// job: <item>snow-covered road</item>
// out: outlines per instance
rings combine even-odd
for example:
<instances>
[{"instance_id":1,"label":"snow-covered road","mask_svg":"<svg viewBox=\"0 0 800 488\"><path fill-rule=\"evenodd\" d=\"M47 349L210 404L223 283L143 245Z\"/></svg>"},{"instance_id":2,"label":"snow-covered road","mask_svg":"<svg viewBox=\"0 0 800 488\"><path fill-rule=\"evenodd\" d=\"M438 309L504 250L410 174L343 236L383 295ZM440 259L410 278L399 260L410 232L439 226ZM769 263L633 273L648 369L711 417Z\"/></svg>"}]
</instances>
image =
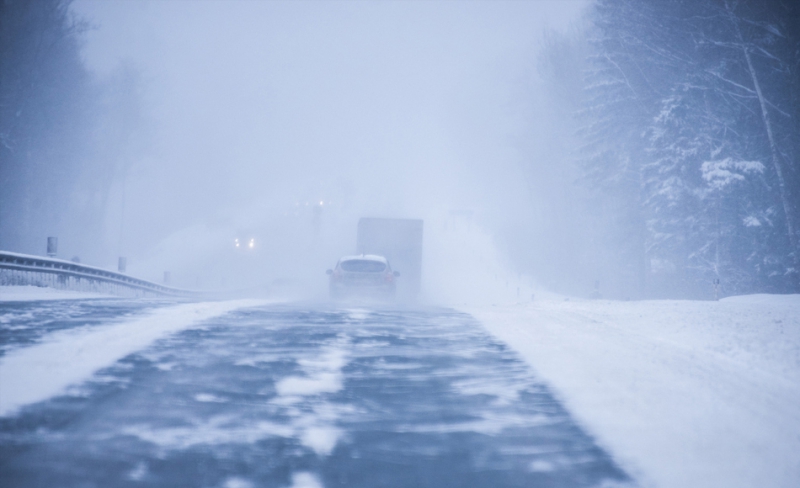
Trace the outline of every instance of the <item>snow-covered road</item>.
<instances>
[{"instance_id":1,"label":"snow-covered road","mask_svg":"<svg viewBox=\"0 0 800 488\"><path fill-rule=\"evenodd\" d=\"M214 304L178 304L140 312L102 325L68 327L8 348L0 363L20 388L25 382L35 386L48 369L70 370L69 387L49 388L51 394L17 402L0 421L0 478L16 486L181 486L236 487L267 486L305 488L325 486L372 487L630 486L629 476L584 432L525 363L506 346L494 339L471 316L446 309L388 309L218 302ZM4 327L22 331L42 302L4 304ZM88 346L104 349L101 359L73 353Z\"/></svg>"},{"instance_id":2,"label":"snow-covered road","mask_svg":"<svg viewBox=\"0 0 800 488\"><path fill-rule=\"evenodd\" d=\"M224 314L232 310L265 303L256 299L218 302L194 303L158 307L134 318L89 326L84 325L89 317L84 316L80 322L66 321L67 326L44 336L28 347L18 347L21 337L27 339L63 322L52 317L58 311L59 303L34 304L20 307L25 312L15 314L13 305L1 308L12 309L0 317L5 323L1 329L8 349L0 359L0 417L12 414L20 407L52 397L90 377L96 372L170 334L195 325L200 321ZM103 301L88 310L68 302L61 305L86 313L97 322L98 318L120 312L119 304ZM132 301L129 306L133 309L149 309L148 305L164 304ZM42 316L51 316L50 320L42 320ZM83 324L78 327L68 327L77 323Z\"/></svg>"},{"instance_id":3,"label":"snow-covered road","mask_svg":"<svg viewBox=\"0 0 800 488\"><path fill-rule=\"evenodd\" d=\"M51 486L55 480L109 486L171 486L182 476L198 486L481 486L517 486L548 481L557 487L632 484L657 487L795 487L800 476L800 307L800 296L755 295L712 302L673 301L623 302L553 298L532 303L469 309L471 316L445 309L389 310L229 302L200 304L112 299L81 299L0 303L0 469L0 478L17 480L16 486Z\"/></svg>"}]
</instances>

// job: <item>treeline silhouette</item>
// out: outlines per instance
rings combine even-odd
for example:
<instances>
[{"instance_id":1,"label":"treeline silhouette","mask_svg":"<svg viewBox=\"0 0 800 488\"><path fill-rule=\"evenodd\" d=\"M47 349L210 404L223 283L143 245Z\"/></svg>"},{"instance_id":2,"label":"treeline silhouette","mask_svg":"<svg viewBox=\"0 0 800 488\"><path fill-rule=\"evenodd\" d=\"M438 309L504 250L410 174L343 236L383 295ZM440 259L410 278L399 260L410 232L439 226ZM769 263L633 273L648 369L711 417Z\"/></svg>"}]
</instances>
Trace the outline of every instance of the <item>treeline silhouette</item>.
<instances>
[{"instance_id":1,"label":"treeline silhouette","mask_svg":"<svg viewBox=\"0 0 800 488\"><path fill-rule=\"evenodd\" d=\"M71 13L71 0L2 0L0 4L0 249L43 255L47 235L60 236L62 258L80 254L95 262L110 251L104 248L104 223L110 189L123 168L141 151L142 142L138 76L135 69L122 65L116 71L102 79L88 70L82 58L81 45L84 35L93 26Z\"/></svg>"}]
</instances>

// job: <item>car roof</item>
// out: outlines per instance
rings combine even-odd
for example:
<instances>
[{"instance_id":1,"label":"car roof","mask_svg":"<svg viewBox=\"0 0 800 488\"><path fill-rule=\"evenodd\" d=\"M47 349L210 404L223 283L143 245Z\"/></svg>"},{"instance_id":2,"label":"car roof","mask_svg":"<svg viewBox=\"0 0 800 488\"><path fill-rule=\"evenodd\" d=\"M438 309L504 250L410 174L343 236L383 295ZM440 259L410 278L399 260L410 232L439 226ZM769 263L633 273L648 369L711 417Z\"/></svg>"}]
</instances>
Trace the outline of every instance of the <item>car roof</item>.
<instances>
[{"instance_id":1,"label":"car roof","mask_svg":"<svg viewBox=\"0 0 800 488\"><path fill-rule=\"evenodd\" d=\"M381 262L387 264L389 263L386 258L382 256L378 255L364 254L359 255L355 255L345 256L341 257L339 261L341 262L353 260L367 260Z\"/></svg>"}]
</instances>

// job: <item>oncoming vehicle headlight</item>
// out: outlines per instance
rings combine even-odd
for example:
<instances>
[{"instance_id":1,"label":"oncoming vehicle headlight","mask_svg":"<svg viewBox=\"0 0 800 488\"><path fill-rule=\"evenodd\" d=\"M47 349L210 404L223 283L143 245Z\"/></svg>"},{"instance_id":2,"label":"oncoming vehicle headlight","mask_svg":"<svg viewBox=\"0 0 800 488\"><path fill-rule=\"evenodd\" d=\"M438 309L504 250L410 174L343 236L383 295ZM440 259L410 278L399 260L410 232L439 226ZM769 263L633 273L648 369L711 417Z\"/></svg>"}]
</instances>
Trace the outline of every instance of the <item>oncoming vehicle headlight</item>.
<instances>
[{"instance_id":1,"label":"oncoming vehicle headlight","mask_svg":"<svg viewBox=\"0 0 800 488\"><path fill-rule=\"evenodd\" d=\"M238 237L233 239L234 248L243 252L255 249L256 241L254 237L248 238L240 238Z\"/></svg>"}]
</instances>

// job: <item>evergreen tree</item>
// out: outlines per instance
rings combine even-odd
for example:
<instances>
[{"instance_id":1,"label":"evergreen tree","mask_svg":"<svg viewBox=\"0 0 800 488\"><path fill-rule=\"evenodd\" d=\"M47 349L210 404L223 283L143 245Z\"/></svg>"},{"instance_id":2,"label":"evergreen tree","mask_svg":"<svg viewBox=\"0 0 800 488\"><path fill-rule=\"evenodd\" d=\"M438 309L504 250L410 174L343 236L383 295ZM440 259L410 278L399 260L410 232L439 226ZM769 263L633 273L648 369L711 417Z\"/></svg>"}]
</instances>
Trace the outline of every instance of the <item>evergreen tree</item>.
<instances>
[{"instance_id":1,"label":"evergreen tree","mask_svg":"<svg viewBox=\"0 0 800 488\"><path fill-rule=\"evenodd\" d=\"M651 294L660 286L699 291L714 279L721 279L729 292L798 290L797 203L798 188L797 151L798 65L797 6L779 1L752 2L676 0L669 2L633 2L629 0L598 0L592 15L596 32L586 81L587 103L581 114L585 176L605 207L611 207L609 234L616 237L616 262L639 266L640 276L651 278ZM641 277L637 287L644 290L647 280Z\"/></svg>"}]
</instances>

